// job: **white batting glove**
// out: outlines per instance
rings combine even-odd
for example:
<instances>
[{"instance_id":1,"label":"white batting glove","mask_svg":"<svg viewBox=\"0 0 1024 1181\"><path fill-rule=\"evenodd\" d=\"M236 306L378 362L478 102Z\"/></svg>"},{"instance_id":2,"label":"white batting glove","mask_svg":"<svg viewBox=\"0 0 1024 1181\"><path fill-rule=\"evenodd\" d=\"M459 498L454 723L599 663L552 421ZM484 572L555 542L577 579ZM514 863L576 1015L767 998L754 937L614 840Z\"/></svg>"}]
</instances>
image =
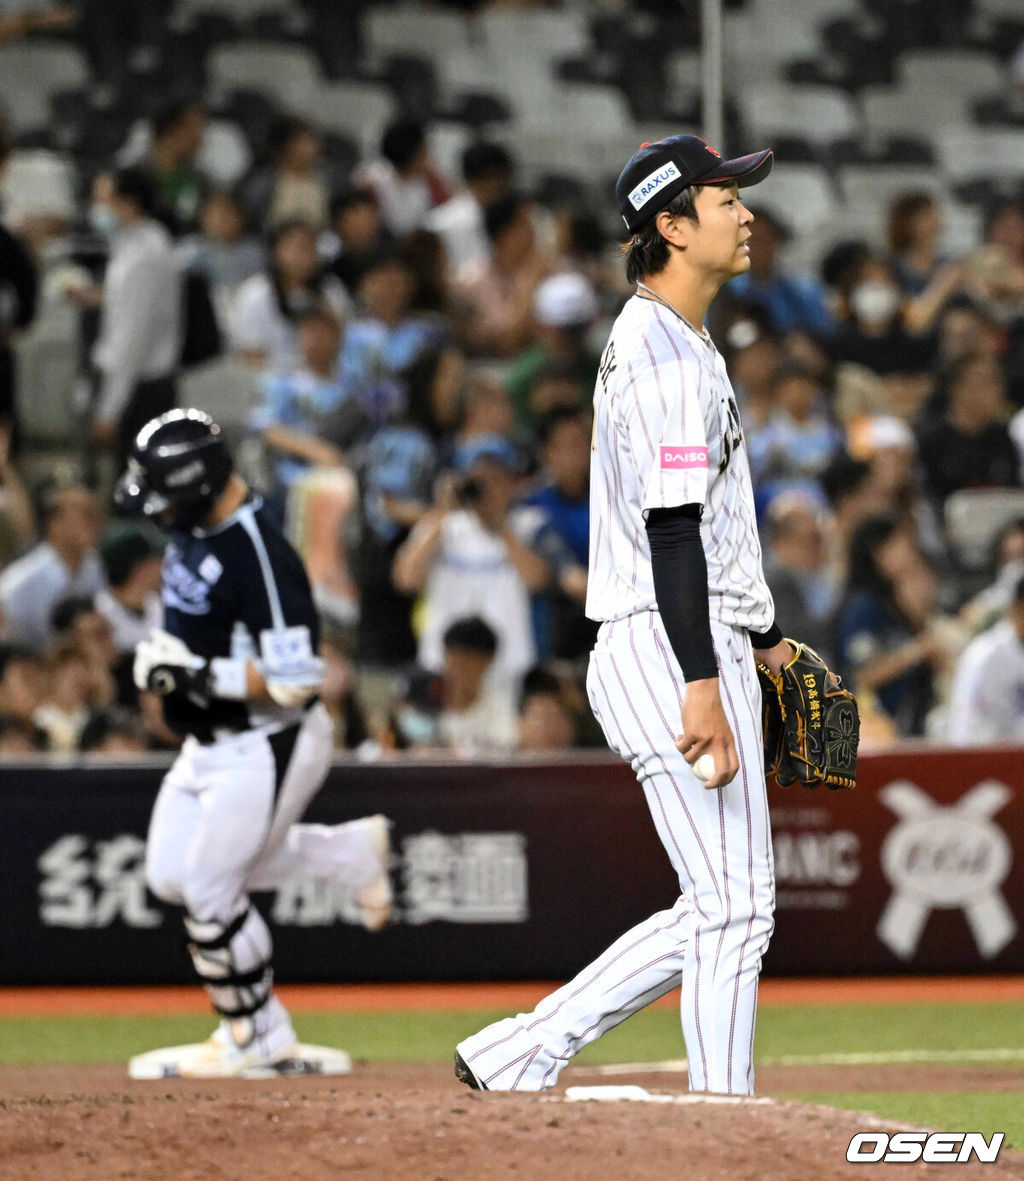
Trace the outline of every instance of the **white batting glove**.
<instances>
[{"instance_id":1,"label":"white batting glove","mask_svg":"<svg viewBox=\"0 0 1024 1181\"><path fill-rule=\"evenodd\" d=\"M197 672L205 668L206 661L191 651L180 639L161 629L154 628L149 637L138 644L133 665L133 677L136 687L141 691L160 691L160 687L153 684L154 674L157 670L166 669L173 675L174 670Z\"/></svg>"}]
</instances>

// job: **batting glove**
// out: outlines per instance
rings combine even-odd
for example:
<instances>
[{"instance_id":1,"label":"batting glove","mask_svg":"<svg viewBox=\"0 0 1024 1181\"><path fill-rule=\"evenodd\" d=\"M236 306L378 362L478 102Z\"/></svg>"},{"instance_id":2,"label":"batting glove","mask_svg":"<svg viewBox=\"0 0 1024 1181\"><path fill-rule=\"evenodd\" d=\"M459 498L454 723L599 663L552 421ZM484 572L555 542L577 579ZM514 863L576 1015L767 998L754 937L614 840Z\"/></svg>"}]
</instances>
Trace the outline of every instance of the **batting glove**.
<instances>
[{"instance_id":1,"label":"batting glove","mask_svg":"<svg viewBox=\"0 0 1024 1181\"><path fill-rule=\"evenodd\" d=\"M212 681L209 663L191 651L181 640L160 629L153 629L149 638L141 642L137 647L133 667L133 678L137 688L163 696L176 692L182 693L199 708L208 708L211 698Z\"/></svg>"}]
</instances>

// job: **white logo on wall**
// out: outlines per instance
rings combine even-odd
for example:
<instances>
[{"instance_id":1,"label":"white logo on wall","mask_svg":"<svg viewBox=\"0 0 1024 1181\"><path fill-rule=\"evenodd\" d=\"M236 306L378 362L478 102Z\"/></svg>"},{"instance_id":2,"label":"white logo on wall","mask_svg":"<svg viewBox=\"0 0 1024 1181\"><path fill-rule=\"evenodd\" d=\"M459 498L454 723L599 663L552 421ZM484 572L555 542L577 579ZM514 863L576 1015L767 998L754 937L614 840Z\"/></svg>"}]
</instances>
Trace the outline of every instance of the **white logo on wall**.
<instances>
[{"instance_id":1,"label":"white logo on wall","mask_svg":"<svg viewBox=\"0 0 1024 1181\"><path fill-rule=\"evenodd\" d=\"M36 864L43 877L39 885L40 917L45 926L82 929L109 927L116 919L133 928L151 928L161 925L163 914L148 905L144 869L145 842L135 834L123 833L106 840L92 841L82 834L67 834L59 838L40 855Z\"/></svg>"},{"instance_id":2,"label":"white logo on wall","mask_svg":"<svg viewBox=\"0 0 1024 1181\"><path fill-rule=\"evenodd\" d=\"M515 832L473 833L447 835L426 831L406 838L402 843L404 883L404 921L414 925L439 920L461 923L517 923L528 918L528 879L525 836Z\"/></svg>"},{"instance_id":3,"label":"white logo on wall","mask_svg":"<svg viewBox=\"0 0 1024 1181\"><path fill-rule=\"evenodd\" d=\"M878 924L877 935L899 958L910 959L916 950L927 918L933 909L962 909L982 958L995 957L1016 934L1017 924L1000 890L1012 863L1012 848L1006 833L991 819L1013 796L1011 789L994 779L980 783L948 808L940 805L913 783L903 780L886 785L878 796L901 819L884 840L880 855L882 870L895 890Z\"/></svg>"}]
</instances>

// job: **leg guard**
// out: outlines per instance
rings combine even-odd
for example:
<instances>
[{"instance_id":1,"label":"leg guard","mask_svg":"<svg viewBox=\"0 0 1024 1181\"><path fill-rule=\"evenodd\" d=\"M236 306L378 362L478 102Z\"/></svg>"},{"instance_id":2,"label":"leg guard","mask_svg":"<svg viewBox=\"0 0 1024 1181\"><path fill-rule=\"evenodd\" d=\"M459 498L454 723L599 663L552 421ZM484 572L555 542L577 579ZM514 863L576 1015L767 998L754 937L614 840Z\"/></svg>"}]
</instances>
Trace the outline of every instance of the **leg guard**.
<instances>
[{"instance_id":1,"label":"leg guard","mask_svg":"<svg viewBox=\"0 0 1024 1181\"><path fill-rule=\"evenodd\" d=\"M189 940L188 947L194 966L206 989L214 1007L229 1026L232 1038L241 1047L268 1032L272 995L273 975L270 961L272 945L269 929L255 906L248 906L226 925L215 920L203 921L187 915L184 921Z\"/></svg>"}]
</instances>

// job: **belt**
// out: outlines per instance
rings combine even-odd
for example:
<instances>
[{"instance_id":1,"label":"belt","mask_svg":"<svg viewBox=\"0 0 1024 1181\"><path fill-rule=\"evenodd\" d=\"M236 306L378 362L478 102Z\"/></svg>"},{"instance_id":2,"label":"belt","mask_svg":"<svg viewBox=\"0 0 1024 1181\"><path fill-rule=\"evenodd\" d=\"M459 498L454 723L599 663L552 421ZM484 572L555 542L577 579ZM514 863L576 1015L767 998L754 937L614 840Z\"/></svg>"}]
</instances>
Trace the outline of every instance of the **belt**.
<instances>
[{"instance_id":1,"label":"belt","mask_svg":"<svg viewBox=\"0 0 1024 1181\"><path fill-rule=\"evenodd\" d=\"M262 731L265 727L255 726L232 727L228 726L219 726L215 727L196 727L188 733L201 745L208 746L251 731ZM267 733L272 735L300 725L304 718L296 722L286 723ZM302 708L303 715L307 715L321 699L315 694Z\"/></svg>"}]
</instances>

